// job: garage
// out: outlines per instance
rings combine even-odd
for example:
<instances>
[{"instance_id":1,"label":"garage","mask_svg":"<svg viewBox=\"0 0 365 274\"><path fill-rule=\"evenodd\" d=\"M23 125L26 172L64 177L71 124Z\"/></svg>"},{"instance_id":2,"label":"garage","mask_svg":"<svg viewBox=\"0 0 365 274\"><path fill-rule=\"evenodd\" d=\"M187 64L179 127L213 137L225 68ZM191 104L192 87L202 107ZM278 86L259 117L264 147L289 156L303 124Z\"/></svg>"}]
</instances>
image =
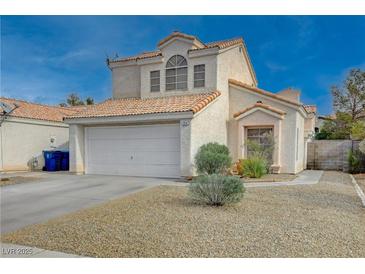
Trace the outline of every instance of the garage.
<instances>
[{"instance_id":1,"label":"garage","mask_svg":"<svg viewBox=\"0 0 365 274\"><path fill-rule=\"evenodd\" d=\"M132 176L159 177L180 177L180 129L179 124L160 124L156 125L118 126L98 127L85 127L85 174L91 174L117 175Z\"/></svg>"}]
</instances>

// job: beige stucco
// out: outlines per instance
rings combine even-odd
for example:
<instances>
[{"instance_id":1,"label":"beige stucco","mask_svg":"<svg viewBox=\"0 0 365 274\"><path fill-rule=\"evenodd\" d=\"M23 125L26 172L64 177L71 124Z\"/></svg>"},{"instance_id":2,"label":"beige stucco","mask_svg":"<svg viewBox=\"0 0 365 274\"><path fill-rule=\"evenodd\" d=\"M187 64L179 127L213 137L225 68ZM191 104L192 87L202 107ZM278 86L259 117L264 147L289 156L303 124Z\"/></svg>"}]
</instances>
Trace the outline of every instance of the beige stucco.
<instances>
[{"instance_id":1,"label":"beige stucco","mask_svg":"<svg viewBox=\"0 0 365 274\"><path fill-rule=\"evenodd\" d=\"M85 148L84 131L84 126L82 125L75 124L71 124L69 130L69 137L70 157L69 170L74 173L83 174L85 170L85 151L84 146Z\"/></svg>"},{"instance_id":2,"label":"beige stucco","mask_svg":"<svg viewBox=\"0 0 365 274\"><path fill-rule=\"evenodd\" d=\"M223 114L225 113L226 106L226 102L224 97L220 97L207 108L195 115L191 122L191 135L189 136L191 140L191 165L193 165L195 156L199 148L203 145L210 142L216 142L222 144L227 144L227 129L226 118Z\"/></svg>"},{"instance_id":3,"label":"beige stucco","mask_svg":"<svg viewBox=\"0 0 365 274\"><path fill-rule=\"evenodd\" d=\"M271 105L273 107L281 110L286 113L284 117L281 121L281 125L280 136L276 136L279 151L275 153L279 155L277 162L280 163L280 172L285 173L298 173L304 166L304 150L305 146L304 141L304 123L305 117L299 109L299 107L267 97L261 95L244 88L234 86L230 86L230 105L228 139L228 144L234 160L245 157L240 148L244 140L240 136L238 131L243 129L239 126L239 122L232 116L237 112L254 105L257 101L261 101L265 104ZM267 115L255 113L255 115L251 118L247 117L246 119L249 119L250 126L260 126L274 123L274 120ZM298 147L296 141L296 140L297 128L299 129ZM298 148L298 160L296 155Z\"/></svg>"},{"instance_id":4,"label":"beige stucco","mask_svg":"<svg viewBox=\"0 0 365 274\"><path fill-rule=\"evenodd\" d=\"M68 125L63 123L26 119L8 117L0 126L0 167L1 171L24 171L33 169L38 170L44 166L44 159L42 153L43 150L57 149L68 150ZM33 167L34 158L38 161L38 165ZM55 142L51 144L50 139L55 138Z\"/></svg>"},{"instance_id":5,"label":"beige stucco","mask_svg":"<svg viewBox=\"0 0 365 274\"><path fill-rule=\"evenodd\" d=\"M112 86L113 98L119 98L140 97L140 67L136 65L130 65L126 66L115 67L112 71Z\"/></svg>"}]
</instances>

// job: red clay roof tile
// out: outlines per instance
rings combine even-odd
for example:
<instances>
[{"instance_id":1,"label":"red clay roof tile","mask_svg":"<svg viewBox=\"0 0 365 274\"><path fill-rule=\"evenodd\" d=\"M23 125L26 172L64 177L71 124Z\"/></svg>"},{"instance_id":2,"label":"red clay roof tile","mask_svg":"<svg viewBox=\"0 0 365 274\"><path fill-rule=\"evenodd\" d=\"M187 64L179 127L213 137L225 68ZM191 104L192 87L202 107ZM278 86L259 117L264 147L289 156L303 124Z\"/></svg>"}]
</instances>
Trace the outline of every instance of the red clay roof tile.
<instances>
[{"instance_id":1,"label":"red clay roof tile","mask_svg":"<svg viewBox=\"0 0 365 274\"><path fill-rule=\"evenodd\" d=\"M88 107L87 109L70 116L66 117L67 119L78 118L108 117L138 115L159 113L190 112L196 113L205 107L214 100L221 94L218 90L210 93L184 95L178 96L170 96L151 98L146 98L142 99L138 98L112 99L107 100L102 103Z\"/></svg>"},{"instance_id":2,"label":"red clay roof tile","mask_svg":"<svg viewBox=\"0 0 365 274\"><path fill-rule=\"evenodd\" d=\"M23 118L40 120L62 122L64 117L65 116L74 114L80 111L81 107L74 108L72 107L63 107L46 105L34 103L29 102L22 100L0 97L0 101L10 105L12 108L16 108L9 115L11 117ZM4 111L0 106L0 112L1 110L0 116L4 116L3 111ZM15 104L18 106L17 108Z\"/></svg>"},{"instance_id":3,"label":"red clay roof tile","mask_svg":"<svg viewBox=\"0 0 365 274\"><path fill-rule=\"evenodd\" d=\"M287 113L283 111L279 109L278 109L266 104L264 104L261 102L257 102L252 106L240 111L235 113L233 116L235 118L255 108L261 108L269 110L276 113L280 115L284 115Z\"/></svg>"},{"instance_id":4,"label":"red clay roof tile","mask_svg":"<svg viewBox=\"0 0 365 274\"><path fill-rule=\"evenodd\" d=\"M229 79L229 84L235 85L236 86L245 88L257 93L263 95L279 100L284 102L298 106L302 106L302 104L289 100L281 96L259 88L251 86L242 82L233 79Z\"/></svg>"}]
</instances>

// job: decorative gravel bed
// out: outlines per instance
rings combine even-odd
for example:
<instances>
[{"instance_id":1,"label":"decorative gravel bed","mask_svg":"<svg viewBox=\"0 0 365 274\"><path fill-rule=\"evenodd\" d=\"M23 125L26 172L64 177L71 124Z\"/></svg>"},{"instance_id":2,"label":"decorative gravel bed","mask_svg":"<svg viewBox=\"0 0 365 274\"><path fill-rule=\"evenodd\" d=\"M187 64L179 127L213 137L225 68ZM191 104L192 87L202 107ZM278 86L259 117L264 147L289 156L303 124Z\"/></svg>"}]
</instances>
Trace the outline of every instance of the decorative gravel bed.
<instances>
[{"instance_id":1,"label":"decorative gravel bed","mask_svg":"<svg viewBox=\"0 0 365 274\"><path fill-rule=\"evenodd\" d=\"M3 236L2 241L94 257L365 257L365 212L347 174L336 172L325 172L319 184L300 186L285 186L266 188L248 188L242 202L233 206L211 207L193 204L186 197L187 187L162 186L134 194L99 206L60 217L43 224L34 225Z\"/></svg>"}]
</instances>

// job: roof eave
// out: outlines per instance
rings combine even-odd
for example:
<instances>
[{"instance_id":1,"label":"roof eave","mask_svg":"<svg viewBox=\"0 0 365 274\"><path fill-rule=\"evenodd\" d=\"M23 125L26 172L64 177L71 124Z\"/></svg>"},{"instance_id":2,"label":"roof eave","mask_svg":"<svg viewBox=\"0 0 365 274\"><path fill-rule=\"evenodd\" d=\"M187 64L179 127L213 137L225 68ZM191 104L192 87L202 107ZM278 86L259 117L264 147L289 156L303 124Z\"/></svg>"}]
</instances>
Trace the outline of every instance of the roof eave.
<instances>
[{"instance_id":1,"label":"roof eave","mask_svg":"<svg viewBox=\"0 0 365 274\"><path fill-rule=\"evenodd\" d=\"M137 123L148 122L177 121L181 119L191 119L194 115L193 111L184 111L180 112L158 113L140 114L136 115L112 116L107 116L85 117L65 117L63 122L70 125L73 124L77 124L86 125L111 123L112 124L120 124Z\"/></svg>"}]
</instances>

